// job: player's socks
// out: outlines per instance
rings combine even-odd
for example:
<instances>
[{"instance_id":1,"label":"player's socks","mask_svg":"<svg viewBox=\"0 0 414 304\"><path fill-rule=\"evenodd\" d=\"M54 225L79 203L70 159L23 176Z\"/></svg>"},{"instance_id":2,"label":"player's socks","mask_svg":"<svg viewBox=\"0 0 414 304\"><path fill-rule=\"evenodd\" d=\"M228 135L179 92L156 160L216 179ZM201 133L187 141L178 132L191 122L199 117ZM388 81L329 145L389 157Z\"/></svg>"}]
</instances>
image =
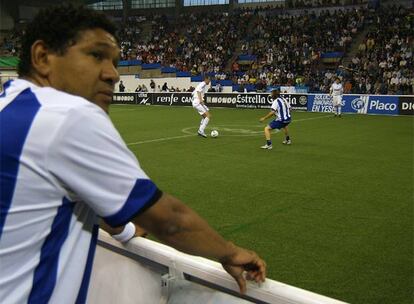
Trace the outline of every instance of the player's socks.
<instances>
[{"instance_id":1,"label":"player's socks","mask_svg":"<svg viewBox=\"0 0 414 304\"><path fill-rule=\"evenodd\" d=\"M199 131L204 134L205 129L209 122L209 118L207 117L205 117L202 122L200 126L200 127Z\"/></svg>"},{"instance_id":2,"label":"player's socks","mask_svg":"<svg viewBox=\"0 0 414 304\"><path fill-rule=\"evenodd\" d=\"M202 131L202 126L204 121L204 117L202 117L200 123L199 130L198 128L198 133L202 133L203 135L204 131Z\"/></svg>"},{"instance_id":3,"label":"player's socks","mask_svg":"<svg viewBox=\"0 0 414 304\"><path fill-rule=\"evenodd\" d=\"M266 143L268 146L272 146L272 141L270 140L266 140Z\"/></svg>"},{"instance_id":4,"label":"player's socks","mask_svg":"<svg viewBox=\"0 0 414 304\"><path fill-rule=\"evenodd\" d=\"M291 136L286 136L284 141L282 143L286 145L290 145L291 144L290 137Z\"/></svg>"},{"instance_id":5,"label":"player's socks","mask_svg":"<svg viewBox=\"0 0 414 304\"><path fill-rule=\"evenodd\" d=\"M338 115L341 115L341 107L338 107Z\"/></svg>"}]
</instances>

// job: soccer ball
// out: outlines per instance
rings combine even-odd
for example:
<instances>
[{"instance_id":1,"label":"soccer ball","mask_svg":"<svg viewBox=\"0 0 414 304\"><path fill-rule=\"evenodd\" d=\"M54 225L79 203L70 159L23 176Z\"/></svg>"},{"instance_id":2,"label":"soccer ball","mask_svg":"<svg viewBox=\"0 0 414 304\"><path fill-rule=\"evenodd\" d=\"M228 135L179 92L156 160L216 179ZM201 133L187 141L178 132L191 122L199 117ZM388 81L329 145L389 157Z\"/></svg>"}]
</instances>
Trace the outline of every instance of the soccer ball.
<instances>
[{"instance_id":1,"label":"soccer ball","mask_svg":"<svg viewBox=\"0 0 414 304\"><path fill-rule=\"evenodd\" d=\"M217 130L212 130L211 133L211 137L214 138L218 137L219 134Z\"/></svg>"}]
</instances>

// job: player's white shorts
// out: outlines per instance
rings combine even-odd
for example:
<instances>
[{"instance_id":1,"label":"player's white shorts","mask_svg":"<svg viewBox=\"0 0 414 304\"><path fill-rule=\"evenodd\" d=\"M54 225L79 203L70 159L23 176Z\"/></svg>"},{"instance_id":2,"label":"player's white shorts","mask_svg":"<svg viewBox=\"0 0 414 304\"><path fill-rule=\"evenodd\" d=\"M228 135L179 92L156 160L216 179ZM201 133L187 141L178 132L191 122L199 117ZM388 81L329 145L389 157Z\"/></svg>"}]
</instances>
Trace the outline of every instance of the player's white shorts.
<instances>
[{"instance_id":1,"label":"player's white shorts","mask_svg":"<svg viewBox=\"0 0 414 304\"><path fill-rule=\"evenodd\" d=\"M333 105L334 107L338 106L342 106L342 96L340 95L336 96L333 96Z\"/></svg>"},{"instance_id":2,"label":"player's white shorts","mask_svg":"<svg viewBox=\"0 0 414 304\"><path fill-rule=\"evenodd\" d=\"M199 103L200 104L196 104L194 105L193 103L193 108L196 109L197 112L201 115L202 115L209 111L209 109L206 105Z\"/></svg>"}]
</instances>

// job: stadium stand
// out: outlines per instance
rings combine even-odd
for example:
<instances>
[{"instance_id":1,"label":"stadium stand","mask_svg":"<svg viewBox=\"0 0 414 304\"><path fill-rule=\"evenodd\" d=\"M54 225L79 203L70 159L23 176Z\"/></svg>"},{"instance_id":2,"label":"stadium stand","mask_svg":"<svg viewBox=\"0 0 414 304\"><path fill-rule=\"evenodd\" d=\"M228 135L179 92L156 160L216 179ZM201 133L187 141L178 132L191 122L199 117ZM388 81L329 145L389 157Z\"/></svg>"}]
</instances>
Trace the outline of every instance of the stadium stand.
<instances>
[{"instance_id":1,"label":"stadium stand","mask_svg":"<svg viewBox=\"0 0 414 304\"><path fill-rule=\"evenodd\" d=\"M19 53L21 43L20 38L22 35L22 31L12 30L2 35L0 46L0 56L17 56Z\"/></svg>"},{"instance_id":2,"label":"stadium stand","mask_svg":"<svg viewBox=\"0 0 414 304\"><path fill-rule=\"evenodd\" d=\"M122 38L131 38L133 39L122 40L122 44L130 46L127 50L123 48L122 59L131 59L134 57L144 63L161 63L163 66L175 68L180 71L190 71L194 74L207 73L212 72L217 73L224 70L228 61L232 56L237 40L246 34L246 29L252 14L250 13L240 13L232 15L225 13L215 13L207 15L201 14L183 14L174 19L159 15L153 17L151 21L151 31L146 39L142 39L134 40L132 35Z\"/></svg>"},{"instance_id":3,"label":"stadium stand","mask_svg":"<svg viewBox=\"0 0 414 304\"><path fill-rule=\"evenodd\" d=\"M321 57L325 55L340 59L351 43L353 38L364 25L364 17L366 10L350 10L348 11L322 11L317 15L313 13L295 16L263 13L257 16L252 32L244 41L244 48L243 52L258 55L256 59L243 76L244 81L255 84L259 81L265 81L267 85L289 85L301 84L312 85L311 81L319 80L313 89L324 91L325 87L320 88L321 81L319 73L320 69Z\"/></svg>"},{"instance_id":4,"label":"stadium stand","mask_svg":"<svg viewBox=\"0 0 414 304\"><path fill-rule=\"evenodd\" d=\"M397 7L393 7L389 9L376 11L375 18L372 29L358 48L358 52L349 65L353 72L345 78L349 78L352 86L352 92L372 94L412 94L414 82L413 57L413 15L410 16L408 11Z\"/></svg>"},{"instance_id":5,"label":"stadium stand","mask_svg":"<svg viewBox=\"0 0 414 304\"><path fill-rule=\"evenodd\" d=\"M193 12L186 12L175 16L159 14L130 16L124 23L120 23L121 58L120 73L139 74L145 78L198 76L207 73L218 81L230 81L234 91L265 91L274 86L294 86L305 87L308 92L327 92L335 75L341 76L345 85L345 91L349 93L412 94L414 85L413 62L412 58L413 42L412 28L413 20L412 12L402 7L370 9L363 0L344 1L332 0L286 1L284 6L252 8L238 8L231 11ZM2 56L17 56L19 51L19 31L13 31L2 39L0 48ZM337 6L343 2L350 6Z\"/></svg>"},{"instance_id":6,"label":"stadium stand","mask_svg":"<svg viewBox=\"0 0 414 304\"><path fill-rule=\"evenodd\" d=\"M292 15L289 11L278 9L242 10L231 13L214 13L207 15L183 14L176 18L157 15L151 21L151 29L148 40L123 40L123 44L131 47L123 50L123 59L130 59L134 57L144 63L161 63L164 67L183 72L191 72L192 76L208 72L220 80L231 79L235 90L243 91L246 87L253 91L265 91L268 86L305 85L312 92L326 92L335 74L344 77L344 82L348 82L349 92L356 93L368 93L379 92L391 94L411 94L413 90L412 58L412 38L409 34L411 21L408 10L401 8L383 9L376 11L361 7L343 10L323 10L308 12L303 10L301 15ZM371 76L360 74L368 67L349 65L347 70L337 69L349 50L356 47L353 43L357 35L377 22L391 22L397 18L402 21L397 28L404 41L402 49L394 50L394 55L402 53L410 58L402 59L403 70L389 71L383 78L373 77L382 71L378 65L384 54L385 43L377 43L373 49L366 52L359 52L354 62L369 62ZM363 42L366 50L375 36L378 41L384 42L393 33L397 30L391 25L386 27L378 27L377 31L370 33L370 38ZM394 86L389 85L393 74L397 74L399 80L393 79ZM311 2L304 1L301 5L312 7ZM374 56L379 57L374 61L368 60ZM193 23L199 24L193 29Z\"/></svg>"}]
</instances>

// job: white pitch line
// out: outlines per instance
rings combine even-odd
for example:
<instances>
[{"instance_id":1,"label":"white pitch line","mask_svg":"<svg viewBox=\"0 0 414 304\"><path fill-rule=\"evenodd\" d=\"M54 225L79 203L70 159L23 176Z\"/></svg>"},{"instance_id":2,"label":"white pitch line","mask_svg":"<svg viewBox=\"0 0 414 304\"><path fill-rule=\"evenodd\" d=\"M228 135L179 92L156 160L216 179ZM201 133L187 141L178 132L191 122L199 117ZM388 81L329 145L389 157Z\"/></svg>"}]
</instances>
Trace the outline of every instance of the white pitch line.
<instances>
[{"instance_id":1,"label":"white pitch line","mask_svg":"<svg viewBox=\"0 0 414 304\"><path fill-rule=\"evenodd\" d=\"M197 135L193 134L187 134L185 135L177 136L161 138L149 140L139 141L137 142L127 143L127 147L128 146L143 144L157 142L167 141L170 140L183 138L190 137L194 137ZM295 120L293 122L305 121L310 120L320 119L323 118L330 117L333 115L323 115L325 116L321 116L303 119Z\"/></svg>"},{"instance_id":2,"label":"white pitch line","mask_svg":"<svg viewBox=\"0 0 414 304\"><path fill-rule=\"evenodd\" d=\"M160 138L151 140L139 141L140 142L127 143L128 146L135 145L143 144L147 143L158 142L171 140L175 139L184 138L192 136L196 137L194 136L196 135L192 135L186 134L188 135L184 135L171 137Z\"/></svg>"},{"instance_id":3,"label":"white pitch line","mask_svg":"<svg viewBox=\"0 0 414 304\"><path fill-rule=\"evenodd\" d=\"M329 117L332 117L332 115L323 115L325 116L321 116L309 118L304 119L294 120L293 120L292 124L293 123L301 121L313 120L318 119Z\"/></svg>"}]
</instances>

